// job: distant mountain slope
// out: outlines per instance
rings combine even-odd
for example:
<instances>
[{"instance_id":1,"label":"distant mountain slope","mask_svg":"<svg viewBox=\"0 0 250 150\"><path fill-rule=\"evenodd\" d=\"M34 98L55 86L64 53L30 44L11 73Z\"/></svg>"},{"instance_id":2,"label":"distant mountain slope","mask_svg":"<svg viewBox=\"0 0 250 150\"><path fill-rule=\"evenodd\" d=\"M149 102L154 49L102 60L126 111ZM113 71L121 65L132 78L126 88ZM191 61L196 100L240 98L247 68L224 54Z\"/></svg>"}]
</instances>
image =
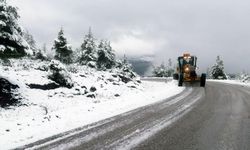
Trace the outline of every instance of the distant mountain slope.
<instances>
[{"instance_id":1,"label":"distant mountain slope","mask_svg":"<svg viewBox=\"0 0 250 150\"><path fill-rule=\"evenodd\" d=\"M134 71L139 75L142 76L144 76L151 67L153 67L153 62L154 56L143 56L139 57L130 57L128 58L129 64L130 62L132 66Z\"/></svg>"}]
</instances>

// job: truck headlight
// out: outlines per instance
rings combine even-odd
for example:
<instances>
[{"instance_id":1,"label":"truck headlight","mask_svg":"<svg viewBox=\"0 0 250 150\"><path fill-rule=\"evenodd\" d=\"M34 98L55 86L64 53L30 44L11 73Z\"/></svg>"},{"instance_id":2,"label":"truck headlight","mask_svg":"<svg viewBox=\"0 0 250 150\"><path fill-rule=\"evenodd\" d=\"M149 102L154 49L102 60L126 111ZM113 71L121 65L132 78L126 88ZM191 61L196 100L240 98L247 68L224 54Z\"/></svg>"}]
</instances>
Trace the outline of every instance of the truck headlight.
<instances>
[{"instance_id":1,"label":"truck headlight","mask_svg":"<svg viewBox=\"0 0 250 150\"><path fill-rule=\"evenodd\" d=\"M189 72L190 71L189 67L187 67L184 69L185 72Z\"/></svg>"}]
</instances>

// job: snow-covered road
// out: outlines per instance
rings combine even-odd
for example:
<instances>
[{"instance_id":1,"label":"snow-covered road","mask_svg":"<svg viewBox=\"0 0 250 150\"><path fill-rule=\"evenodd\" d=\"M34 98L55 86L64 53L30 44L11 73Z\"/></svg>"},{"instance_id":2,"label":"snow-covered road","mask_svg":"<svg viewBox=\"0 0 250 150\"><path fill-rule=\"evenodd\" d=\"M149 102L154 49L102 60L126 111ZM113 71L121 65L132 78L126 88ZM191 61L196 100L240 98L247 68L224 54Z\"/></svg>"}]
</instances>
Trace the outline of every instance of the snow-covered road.
<instances>
[{"instance_id":1,"label":"snow-covered road","mask_svg":"<svg viewBox=\"0 0 250 150\"><path fill-rule=\"evenodd\" d=\"M249 132L250 126L249 114L250 110L250 103L249 99L250 95L249 88L241 85L236 85L209 81L206 88L194 87L188 87L181 93L159 102L133 110L123 114L100 121L84 127L37 142L22 148L61 149L103 149L160 149L202 149L206 150L213 149L249 149L249 142L250 136Z\"/></svg>"},{"instance_id":2,"label":"snow-covered road","mask_svg":"<svg viewBox=\"0 0 250 150\"><path fill-rule=\"evenodd\" d=\"M162 129L169 126L180 118L192 109L192 108L202 96L204 96L204 88L188 88L181 93L169 98L147 106L142 107L114 117L86 126L77 129L67 133L57 135L57 136L37 142L22 148L24 148L61 149L77 148L82 149L128 149L132 148L156 133Z\"/></svg>"},{"instance_id":3,"label":"snow-covered road","mask_svg":"<svg viewBox=\"0 0 250 150\"><path fill-rule=\"evenodd\" d=\"M235 150L250 150L250 92L249 87L241 85L229 84L221 82L209 81L205 89L205 95L194 108L177 122L176 124L169 128L165 128L151 137L141 143L132 149L139 150L141 149L146 150L163 149L174 150L179 149L192 150L196 149L201 150L209 150L213 149L228 150L228 149Z\"/></svg>"},{"instance_id":4,"label":"snow-covered road","mask_svg":"<svg viewBox=\"0 0 250 150\"><path fill-rule=\"evenodd\" d=\"M123 86L119 86L120 89L113 89L121 95L118 97L112 97L108 98L104 96L103 98L99 97L95 99L80 97L63 97L59 98L44 97L50 91L44 91L30 90L25 94L34 95L33 101L35 105L23 106L7 110L1 109L0 114L0 142L1 148L6 149L15 148L30 143L68 131L96 122L130 111L134 109L155 103L182 92L185 89L177 87L175 81L163 82L155 82L143 81L140 88L134 89L123 88Z\"/></svg>"}]
</instances>

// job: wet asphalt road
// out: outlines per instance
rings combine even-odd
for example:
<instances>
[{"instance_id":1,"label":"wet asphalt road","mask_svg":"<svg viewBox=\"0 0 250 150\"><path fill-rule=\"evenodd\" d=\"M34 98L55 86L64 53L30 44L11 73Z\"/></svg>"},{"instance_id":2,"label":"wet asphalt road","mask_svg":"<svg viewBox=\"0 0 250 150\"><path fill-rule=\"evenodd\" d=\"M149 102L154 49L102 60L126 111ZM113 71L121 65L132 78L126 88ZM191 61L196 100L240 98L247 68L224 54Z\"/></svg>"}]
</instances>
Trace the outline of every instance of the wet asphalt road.
<instances>
[{"instance_id":1,"label":"wet asphalt road","mask_svg":"<svg viewBox=\"0 0 250 150\"><path fill-rule=\"evenodd\" d=\"M191 150L195 149L202 150L250 150L250 89L237 85L233 85L211 82L207 86L205 90L205 96L201 102L190 112L184 117L175 123L171 128L162 130L136 147L135 149L151 149L186 150Z\"/></svg>"},{"instance_id":2,"label":"wet asphalt road","mask_svg":"<svg viewBox=\"0 0 250 150\"><path fill-rule=\"evenodd\" d=\"M162 149L167 150L191 150L195 149L202 150L230 150L250 150L250 88L243 87L238 85L234 85L212 82L208 82L206 88L194 87L187 87L183 93L157 103L137 109L127 113L120 115L65 133L27 145L21 148L46 149L84 149L82 150L119 149L158 150Z\"/></svg>"}]
</instances>

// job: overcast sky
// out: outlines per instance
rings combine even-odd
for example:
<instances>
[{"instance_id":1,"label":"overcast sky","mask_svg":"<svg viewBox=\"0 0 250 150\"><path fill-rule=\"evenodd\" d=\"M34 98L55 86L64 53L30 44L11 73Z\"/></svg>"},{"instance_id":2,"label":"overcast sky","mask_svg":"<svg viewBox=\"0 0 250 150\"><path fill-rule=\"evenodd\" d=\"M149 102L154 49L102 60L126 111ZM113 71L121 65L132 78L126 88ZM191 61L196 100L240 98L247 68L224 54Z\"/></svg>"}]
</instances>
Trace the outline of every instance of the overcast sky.
<instances>
[{"instance_id":1,"label":"overcast sky","mask_svg":"<svg viewBox=\"0 0 250 150\"><path fill-rule=\"evenodd\" d=\"M13 5L19 7L19 12L21 17L20 22L23 27L27 29L33 34L39 46L46 42L48 46L51 46L60 28L63 27L70 43L75 47L79 47L90 26L97 39L109 39L118 54L123 54L135 56L146 55L155 55L155 62L167 61L168 58L176 59L176 57L184 52L189 52L198 56L198 63L201 68L207 68L214 64L217 55L220 55L224 61L226 71L231 72L235 71L240 72L243 70L250 72L250 0L10 0Z\"/></svg>"}]
</instances>

